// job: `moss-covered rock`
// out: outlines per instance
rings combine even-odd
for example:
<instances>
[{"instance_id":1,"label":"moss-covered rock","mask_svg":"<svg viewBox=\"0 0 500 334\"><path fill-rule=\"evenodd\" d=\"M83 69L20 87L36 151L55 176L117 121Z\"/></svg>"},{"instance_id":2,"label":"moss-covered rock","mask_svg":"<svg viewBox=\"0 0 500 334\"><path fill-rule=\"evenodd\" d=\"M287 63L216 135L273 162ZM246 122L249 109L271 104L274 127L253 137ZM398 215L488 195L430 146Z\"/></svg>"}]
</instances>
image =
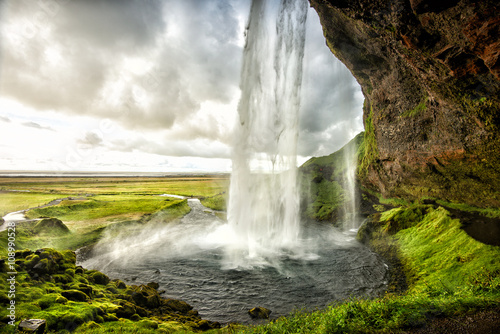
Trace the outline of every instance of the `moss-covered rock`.
<instances>
[{"instance_id":1,"label":"moss-covered rock","mask_svg":"<svg viewBox=\"0 0 500 334\"><path fill-rule=\"evenodd\" d=\"M91 271L89 276L94 283L102 285L107 285L110 281L109 277L106 275L98 271Z\"/></svg>"},{"instance_id":2,"label":"moss-covered rock","mask_svg":"<svg viewBox=\"0 0 500 334\"><path fill-rule=\"evenodd\" d=\"M75 290L67 290L61 292L61 295L69 300L76 301L85 301L89 299L89 296L82 292L83 291Z\"/></svg>"},{"instance_id":3,"label":"moss-covered rock","mask_svg":"<svg viewBox=\"0 0 500 334\"><path fill-rule=\"evenodd\" d=\"M49 330L57 332L73 331L78 328L79 332L104 330L106 323L119 321L125 327L164 331L168 328L196 329L219 328L220 324L208 321L204 322L190 305L182 301L162 298L157 290L159 285L155 283L128 286L120 280L110 281L106 275L94 270L86 270L75 265L75 252L67 251L60 252L46 247L33 252L29 251L17 252L19 273L16 281L25 293L21 294L16 302L16 310L27 317L45 319ZM0 297L5 302L11 302L4 292ZM4 314L0 314L1 319L9 320ZM0 332L5 324L0 322ZM191 326L182 325L187 323Z\"/></svg>"}]
</instances>

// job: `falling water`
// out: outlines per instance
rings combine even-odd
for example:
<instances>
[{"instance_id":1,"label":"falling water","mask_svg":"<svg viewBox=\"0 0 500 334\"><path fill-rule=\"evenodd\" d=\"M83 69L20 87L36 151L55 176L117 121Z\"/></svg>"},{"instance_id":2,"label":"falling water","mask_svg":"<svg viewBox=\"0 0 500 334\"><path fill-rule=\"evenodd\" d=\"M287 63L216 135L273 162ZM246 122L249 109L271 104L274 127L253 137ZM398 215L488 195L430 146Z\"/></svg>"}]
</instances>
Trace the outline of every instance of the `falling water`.
<instances>
[{"instance_id":1,"label":"falling water","mask_svg":"<svg viewBox=\"0 0 500 334\"><path fill-rule=\"evenodd\" d=\"M343 226L344 230L353 232L356 231L360 224L360 220L356 188L356 171L357 163L356 146L351 143L344 147L343 151L345 167L343 175L344 179L344 199L343 204L344 218L344 222Z\"/></svg>"},{"instance_id":2,"label":"falling water","mask_svg":"<svg viewBox=\"0 0 500 334\"><path fill-rule=\"evenodd\" d=\"M237 239L237 247L228 250L228 255L233 262L238 260L265 258L278 254L284 249L292 249L298 240L300 231L298 214L299 206L297 179L296 155L298 131L298 114L300 103L300 90L302 78L302 62L304 54L305 28L308 7L306 0L282 0L278 7L275 1L253 0L246 32L246 43L244 53L241 84L242 94L238 108L239 118L236 133L228 210L229 225Z\"/></svg>"}]
</instances>

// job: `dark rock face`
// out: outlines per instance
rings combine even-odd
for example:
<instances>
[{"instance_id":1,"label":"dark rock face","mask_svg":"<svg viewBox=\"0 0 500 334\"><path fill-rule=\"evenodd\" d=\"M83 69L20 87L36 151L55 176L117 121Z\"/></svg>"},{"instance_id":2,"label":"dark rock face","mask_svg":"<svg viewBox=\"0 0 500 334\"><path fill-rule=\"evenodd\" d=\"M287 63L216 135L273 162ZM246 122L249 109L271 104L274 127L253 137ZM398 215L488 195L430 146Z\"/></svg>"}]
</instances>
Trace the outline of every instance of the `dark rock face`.
<instances>
[{"instance_id":1,"label":"dark rock face","mask_svg":"<svg viewBox=\"0 0 500 334\"><path fill-rule=\"evenodd\" d=\"M387 197L416 198L426 196L467 203L481 207L500 206L500 89L500 55L498 1L448 0L442 1L420 0L397 0L393 1L371 0L309 0L320 16L327 43L331 50L351 71L361 85L365 98L364 114L365 126L365 141L369 144L360 175L364 186L380 192Z\"/></svg>"}]
</instances>

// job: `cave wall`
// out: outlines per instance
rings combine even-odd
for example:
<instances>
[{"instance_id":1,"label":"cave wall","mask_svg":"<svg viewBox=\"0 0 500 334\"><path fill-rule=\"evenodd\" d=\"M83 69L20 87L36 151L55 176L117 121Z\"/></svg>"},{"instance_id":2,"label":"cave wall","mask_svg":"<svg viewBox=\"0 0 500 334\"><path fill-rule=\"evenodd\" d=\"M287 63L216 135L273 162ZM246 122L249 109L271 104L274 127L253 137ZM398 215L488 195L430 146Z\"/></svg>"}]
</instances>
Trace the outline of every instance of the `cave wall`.
<instances>
[{"instance_id":1,"label":"cave wall","mask_svg":"<svg viewBox=\"0 0 500 334\"><path fill-rule=\"evenodd\" d=\"M500 207L500 77L499 6L497 1L445 0L310 0L310 4L318 12L327 44L332 51L350 70L361 86L364 95L365 149L358 173L364 186L381 193L386 197L401 197L410 199L431 197L483 207Z\"/></svg>"}]
</instances>

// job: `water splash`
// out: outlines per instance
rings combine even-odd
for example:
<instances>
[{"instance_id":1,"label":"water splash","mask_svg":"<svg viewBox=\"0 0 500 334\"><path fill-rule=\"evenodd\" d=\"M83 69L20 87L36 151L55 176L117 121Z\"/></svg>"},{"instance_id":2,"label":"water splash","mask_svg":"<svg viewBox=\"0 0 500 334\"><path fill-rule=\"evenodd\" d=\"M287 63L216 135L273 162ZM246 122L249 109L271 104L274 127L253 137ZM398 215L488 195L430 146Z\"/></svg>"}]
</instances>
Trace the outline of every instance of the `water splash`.
<instances>
[{"instance_id":1,"label":"water splash","mask_svg":"<svg viewBox=\"0 0 500 334\"><path fill-rule=\"evenodd\" d=\"M253 0L246 32L246 43L244 52L241 85L242 94L238 108L239 118L236 133L228 208L228 221L236 239L237 247L229 247L227 253L229 261L238 266L247 259L267 258L281 254L285 250L292 250L299 240L300 229L299 222L299 201L297 181L297 163L296 158L298 131L298 113L300 105L300 90L302 79L302 62L304 54L305 32L308 5L306 0L282 0L278 7L275 1Z\"/></svg>"}]
</instances>

